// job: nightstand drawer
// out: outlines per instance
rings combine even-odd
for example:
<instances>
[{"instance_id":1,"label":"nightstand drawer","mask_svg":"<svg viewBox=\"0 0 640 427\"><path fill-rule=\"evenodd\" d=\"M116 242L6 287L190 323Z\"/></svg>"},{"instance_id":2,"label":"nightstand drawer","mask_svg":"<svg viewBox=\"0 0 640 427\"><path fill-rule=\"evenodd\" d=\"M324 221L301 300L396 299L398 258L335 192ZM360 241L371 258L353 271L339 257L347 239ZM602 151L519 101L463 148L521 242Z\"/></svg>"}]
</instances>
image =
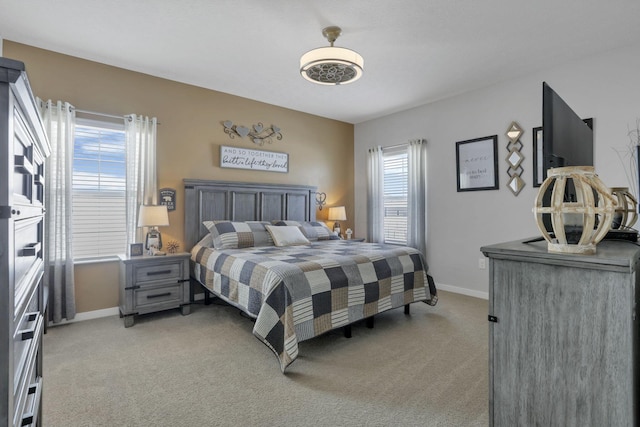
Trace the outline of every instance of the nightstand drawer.
<instances>
[{"instance_id":1,"label":"nightstand drawer","mask_svg":"<svg viewBox=\"0 0 640 427\"><path fill-rule=\"evenodd\" d=\"M173 262L164 262L159 265L145 265L135 266L134 271L134 285L143 285L146 283L150 283L155 284L167 281L178 282L182 276L182 264L181 260L176 260Z\"/></svg>"},{"instance_id":2,"label":"nightstand drawer","mask_svg":"<svg viewBox=\"0 0 640 427\"><path fill-rule=\"evenodd\" d=\"M183 296L183 284L176 284L174 285L162 286L149 289L141 289L135 291L135 308L139 311L143 311L147 307L151 307L165 304L175 306L180 306Z\"/></svg>"},{"instance_id":3,"label":"nightstand drawer","mask_svg":"<svg viewBox=\"0 0 640 427\"><path fill-rule=\"evenodd\" d=\"M183 315L190 314L189 296L189 253L182 252L163 256L140 256L120 255L120 271L119 304L120 313L124 320L124 326L128 328L134 325L134 315L145 314L176 308L180 308Z\"/></svg>"}]
</instances>

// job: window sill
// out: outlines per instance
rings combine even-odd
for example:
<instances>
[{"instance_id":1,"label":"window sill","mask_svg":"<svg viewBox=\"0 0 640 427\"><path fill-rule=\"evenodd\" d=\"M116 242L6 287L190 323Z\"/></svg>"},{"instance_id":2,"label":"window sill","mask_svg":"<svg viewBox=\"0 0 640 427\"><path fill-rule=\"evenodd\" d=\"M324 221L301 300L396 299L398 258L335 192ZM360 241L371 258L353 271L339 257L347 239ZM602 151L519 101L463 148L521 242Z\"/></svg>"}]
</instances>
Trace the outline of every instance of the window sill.
<instances>
[{"instance_id":1,"label":"window sill","mask_svg":"<svg viewBox=\"0 0 640 427\"><path fill-rule=\"evenodd\" d=\"M80 265L93 264L111 262L115 262L119 261L119 259L117 255L112 255L114 256L109 256L90 258L74 259L74 265Z\"/></svg>"}]
</instances>

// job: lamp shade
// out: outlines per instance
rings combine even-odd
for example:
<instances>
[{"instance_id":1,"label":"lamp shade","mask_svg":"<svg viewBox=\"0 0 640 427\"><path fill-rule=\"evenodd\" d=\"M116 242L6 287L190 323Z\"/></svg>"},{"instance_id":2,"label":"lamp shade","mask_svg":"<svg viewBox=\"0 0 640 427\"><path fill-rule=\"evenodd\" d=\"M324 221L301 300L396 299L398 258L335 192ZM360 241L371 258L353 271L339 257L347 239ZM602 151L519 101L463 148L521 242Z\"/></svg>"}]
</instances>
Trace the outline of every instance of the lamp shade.
<instances>
[{"instance_id":1,"label":"lamp shade","mask_svg":"<svg viewBox=\"0 0 640 427\"><path fill-rule=\"evenodd\" d=\"M169 226L169 223L167 207L164 205L141 205L139 211L138 223L138 227L148 227Z\"/></svg>"},{"instance_id":2,"label":"lamp shade","mask_svg":"<svg viewBox=\"0 0 640 427\"><path fill-rule=\"evenodd\" d=\"M345 221L346 219L346 211L344 206L336 206L338 207L333 207L329 208L328 219L328 220L333 221Z\"/></svg>"}]
</instances>

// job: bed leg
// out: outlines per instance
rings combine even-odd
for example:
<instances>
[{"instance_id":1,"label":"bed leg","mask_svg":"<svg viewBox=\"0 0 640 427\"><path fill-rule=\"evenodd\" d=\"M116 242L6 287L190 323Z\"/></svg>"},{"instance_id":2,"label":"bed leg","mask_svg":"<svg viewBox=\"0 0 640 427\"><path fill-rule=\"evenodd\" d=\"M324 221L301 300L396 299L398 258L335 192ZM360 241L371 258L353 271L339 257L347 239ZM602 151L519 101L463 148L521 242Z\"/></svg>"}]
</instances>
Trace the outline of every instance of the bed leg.
<instances>
[{"instance_id":1,"label":"bed leg","mask_svg":"<svg viewBox=\"0 0 640 427\"><path fill-rule=\"evenodd\" d=\"M351 325L347 325L343 327L343 331L345 339L346 338L351 338L352 336L352 332Z\"/></svg>"},{"instance_id":2,"label":"bed leg","mask_svg":"<svg viewBox=\"0 0 640 427\"><path fill-rule=\"evenodd\" d=\"M404 313L405 315L409 315L410 313L410 305L408 304L407 303L404 307Z\"/></svg>"},{"instance_id":3,"label":"bed leg","mask_svg":"<svg viewBox=\"0 0 640 427\"><path fill-rule=\"evenodd\" d=\"M210 305L211 303L211 299L209 291L205 289L204 294L204 304L206 305Z\"/></svg>"},{"instance_id":4,"label":"bed leg","mask_svg":"<svg viewBox=\"0 0 640 427\"><path fill-rule=\"evenodd\" d=\"M365 321L366 327L370 329L374 328L374 316L372 316L365 319Z\"/></svg>"}]
</instances>

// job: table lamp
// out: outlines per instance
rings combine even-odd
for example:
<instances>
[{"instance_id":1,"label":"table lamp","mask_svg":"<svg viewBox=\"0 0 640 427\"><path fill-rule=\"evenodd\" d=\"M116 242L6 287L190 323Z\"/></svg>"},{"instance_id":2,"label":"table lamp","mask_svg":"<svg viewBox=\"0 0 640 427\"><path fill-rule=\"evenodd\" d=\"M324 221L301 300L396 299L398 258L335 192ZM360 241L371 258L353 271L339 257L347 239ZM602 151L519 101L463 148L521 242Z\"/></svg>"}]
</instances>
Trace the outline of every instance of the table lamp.
<instances>
[{"instance_id":1,"label":"table lamp","mask_svg":"<svg viewBox=\"0 0 640 427\"><path fill-rule=\"evenodd\" d=\"M328 219L331 221L335 221L334 224L333 229L339 236L341 231L340 225L338 221L342 221L346 220L346 211L344 206L333 207L329 208Z\"/></svg>"},{"instance_id":2,"label":"table lamp","mask_svg":"<svg viewBox=\"0 0 640 427\"><path fill-rule=\"evenodd\" d=\"M156 227L163 226L169 226L168 212L166 205L140 205L138 221L138 227L151 227L146 234L145 247L148 251L152 246L158 249L162 248L161 234Z\"/></svg>"}]
</instances>

